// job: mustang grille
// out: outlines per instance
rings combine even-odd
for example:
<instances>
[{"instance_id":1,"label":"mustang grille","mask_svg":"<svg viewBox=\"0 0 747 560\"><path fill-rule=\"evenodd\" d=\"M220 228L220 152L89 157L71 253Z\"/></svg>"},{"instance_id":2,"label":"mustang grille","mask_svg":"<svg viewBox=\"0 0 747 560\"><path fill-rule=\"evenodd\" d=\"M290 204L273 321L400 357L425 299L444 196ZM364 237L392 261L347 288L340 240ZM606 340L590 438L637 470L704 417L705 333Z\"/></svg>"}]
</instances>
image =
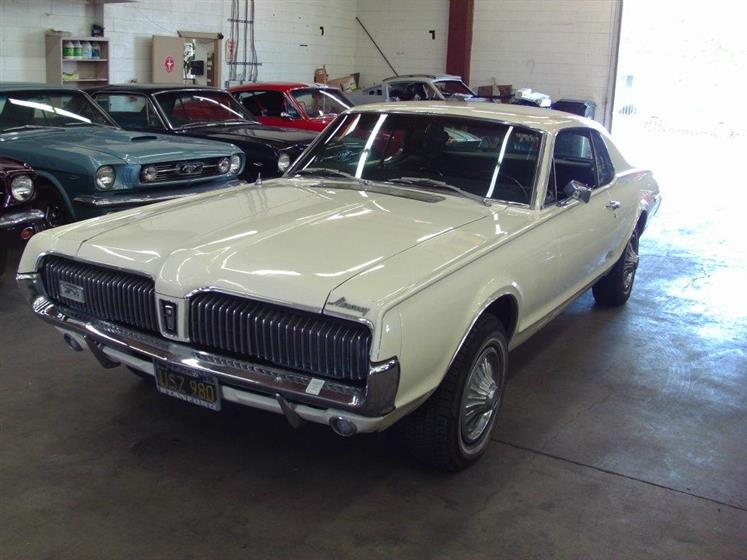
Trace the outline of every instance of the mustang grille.
<instances>
[{"instance_id":1,"label":"mustang grille","mask_svg":"<svg viewBox=\"0 0 747 560\"><path fill-rule=\"evenodd\" d=\"M146 277L54 256L45 257L42 267L42 276L47 295L52 300L66 307L83 312L97 318L157 333L159 331L156 310L154 281Z\"/></svg>"},{"instance_id":2,"label":"mustang grille","mask_svg":"<svg viewBox=\"0 0 747 560\"><path fill-rule=\"evenodd\" d=\"M193 296L189 303L189 336L193 342L208 349L216 349L266 362L273 365L290 368L325 377L356 382L364 382L368 373L371 332L365 325L351 321L214 292L205 292Z\"/></svg>"},{"instance_id":3,"label":"mustang grille","mask_svg":"<svg viewBox=\"0 0 747 560\"><path fill-rule=\"evenodd\" d=\"M201 177L217 176L221 174L218 168L218 163L223 157L200 160L179 161L154 164L157 171L156 180L143 183L145 185L158 182L171 181Z\"/></svg>"}]
</instances>

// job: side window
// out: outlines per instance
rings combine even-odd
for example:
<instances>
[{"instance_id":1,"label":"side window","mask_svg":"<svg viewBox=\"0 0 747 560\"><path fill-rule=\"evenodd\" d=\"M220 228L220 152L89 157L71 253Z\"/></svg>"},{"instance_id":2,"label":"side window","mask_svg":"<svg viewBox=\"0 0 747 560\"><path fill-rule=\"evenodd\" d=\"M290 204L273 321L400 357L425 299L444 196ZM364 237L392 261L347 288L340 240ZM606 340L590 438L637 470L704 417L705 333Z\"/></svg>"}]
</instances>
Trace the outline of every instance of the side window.
<instances>
[{"instance_id":1,"label":"side window","mask_svg":"<svg viewBox=\"0 0 747 560\"><path fill-rule=\"evenodd\" d=\"M260 91L242 92L238 93L238 98L244 107L256 117L281 117L281 113L289 113L292 118L298 118L297 111L288 105L283 92L266 90L267 91Z\"/></svg>"},{"instance_id":2,"label":"side window","mask_svg":"<svg viewBox=\"0 0 747 560\"><path fill-rule=\"evenodd\" d=\"M599 183L601 185L605 185L611 182L614 178L615 172L609 153L602 137L598 131L591 131L591 135L593 143L598 171Z\"/></svg>"},{"instance_id":3,"label":"side window","mask_svg":"<svg viewBox=\"0 0 747 560\"><path fill-rule=\"evenodd\" d=\"M591 138L588 130L579 130L574 129L562 131L556 136L553 157L552 170L547 192L546 203L556 202L567 198L564 192L565 186L572 180L578 181L592 188L596 188L599 184L597 180L597 172Z\"/></svg>"},{"instance_id":4,"label":"side window","mask_svg":"<svg viewBox=\"0 0 747 560\"><path fill-rule=\"evenodd\" d=\"M420 81L416 81L408 82L405 81L401 82L396 82L389 85L390 92L389 93L390 100L408 101L415 100L426 100L437 99L438 97L434 89L427 83Z\"/></svg>"},{"instance_id":5,"label":"side window","mask_svg":"<svg viewBox=\"0 0 747 560\"><path fill-rule=\"evenodd\" d=\"M146 97L141 95L119 94L99 94L94 97L96 101L122 128L133 130L145 130L162 129L163 127L150 100Z\"/></svg>"}]
</instances>

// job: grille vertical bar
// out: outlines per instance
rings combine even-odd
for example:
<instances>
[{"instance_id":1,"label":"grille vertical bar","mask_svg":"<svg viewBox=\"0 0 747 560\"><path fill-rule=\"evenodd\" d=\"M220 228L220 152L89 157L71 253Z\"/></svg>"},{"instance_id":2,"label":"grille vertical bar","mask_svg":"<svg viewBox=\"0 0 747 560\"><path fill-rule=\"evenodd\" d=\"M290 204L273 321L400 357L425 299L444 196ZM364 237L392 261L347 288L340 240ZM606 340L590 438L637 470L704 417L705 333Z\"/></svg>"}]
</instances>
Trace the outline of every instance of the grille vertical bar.
<instances>
[{"instance_id":1,"label":"grille vertical bar","mask_svg":"<svg viewBox=\"0 0 747 560\"><path fill-rule=\"evenodd\" d=\"M217 350L329 378L363 383L368 375L371 341L371 332L365 325L346 320L214 292L203 292L189 299L189 334L191 341L210 350Z\"/></svg>"},{"instance_id":2,"label":"grille vertical bar","mask_svg":"<svg viewBox=\"0 0 747 560\"><path fill-rule=\"evenodd\" d=\"M97 318L155 333L159 333L154 283L152 279L135 274L123 272L55 256L49 256L44 259L41 272L46 292L49 298L59 304L68 308L80 311ZM65 282L83 289L84 301L80 302L62 296L60 292L60 282Z\"/></svg>"}]
</instances>

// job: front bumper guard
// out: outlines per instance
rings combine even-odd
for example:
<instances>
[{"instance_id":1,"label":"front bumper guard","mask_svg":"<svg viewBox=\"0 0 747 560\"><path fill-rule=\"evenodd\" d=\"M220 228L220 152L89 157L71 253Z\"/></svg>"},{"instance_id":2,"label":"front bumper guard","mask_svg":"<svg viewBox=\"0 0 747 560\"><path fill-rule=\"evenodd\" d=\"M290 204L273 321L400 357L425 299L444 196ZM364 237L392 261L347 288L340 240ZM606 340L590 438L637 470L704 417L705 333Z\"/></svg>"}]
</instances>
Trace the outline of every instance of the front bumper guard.
<instances>
[{"instance_id":1,"label":"front bumper guard","mask_svg":"<svg viewBox=\"0 0 747 560\"><path fill-rule=\"evenodd\" d=\"M121 355L127 355L141 363L152 363L155 359L170 364L202 370L215 375L223 385L236 389L260 394L278 400L278 394L288 402L305 404L311 407L351 413L356 417L363 417L359 423L367 428L358 431L372 431L377 428L380 419L394 410L394 403L399 384L399 363L396 358L371 365L366 386L349 385L296 372L194 349L186 344L171 341L94 318L60 306L50 300L46 296L40 274L17 274L17 282L31 304L34 314L58 328L81 336L97 358L112 361L104 352L108 347ZM331 418L329 413L322 418ZM320 380L324 382L319 389Z\"/></svg>"}]
</instances>

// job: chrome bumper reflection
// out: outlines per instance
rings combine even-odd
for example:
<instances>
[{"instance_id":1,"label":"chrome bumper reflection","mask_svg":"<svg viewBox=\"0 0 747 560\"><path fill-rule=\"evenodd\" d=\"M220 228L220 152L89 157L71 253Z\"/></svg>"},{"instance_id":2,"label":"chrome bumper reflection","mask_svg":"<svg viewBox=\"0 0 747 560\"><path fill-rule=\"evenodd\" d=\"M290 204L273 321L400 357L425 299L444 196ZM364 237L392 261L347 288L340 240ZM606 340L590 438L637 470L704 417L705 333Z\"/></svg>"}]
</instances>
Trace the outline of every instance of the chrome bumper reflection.
<instances>
[{"instance_id":1,"label":"chrome bumper reflection","mask_svg":"<svg viewBox=\"0 0 747 560\"><path fill-rule=\"evenodd\" d=\"M394 402L399 383L399 362L395 359L371 365L366 386L354 386L283 369L249 362L194 349L189 346L99 320L59 306L45 296L41 276L37 274L19 274L16 281L25 292L35 314L45 321L57 327L84 336L87 343L97 345L99 349L110 348L147 361L159 360L168 363L199 369L214 374L224 385L272 396L279 394L291 401L319 407L352 412L358 415L372 417L383 416L394 410Z\"/></svg>"}]
</instances>

